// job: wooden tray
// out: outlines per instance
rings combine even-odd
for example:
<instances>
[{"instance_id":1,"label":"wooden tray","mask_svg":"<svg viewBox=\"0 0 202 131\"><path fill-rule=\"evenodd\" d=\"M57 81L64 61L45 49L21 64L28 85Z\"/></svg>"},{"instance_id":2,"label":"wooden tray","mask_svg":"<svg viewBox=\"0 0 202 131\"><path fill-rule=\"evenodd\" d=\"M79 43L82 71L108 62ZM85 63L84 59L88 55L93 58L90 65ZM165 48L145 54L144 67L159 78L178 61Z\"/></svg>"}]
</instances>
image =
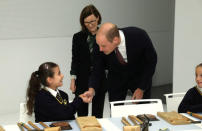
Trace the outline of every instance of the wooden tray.
<instances>
[{"instance_id":1,"label":"wooden tray","mask_svg":"<svg viewBox=\"0 0 202 131\"><path fill-rule=\"evenodd\" d=\"M102 128L100 124L97 120L96 117L92 116L88 116L86 117L77 117L76 120L79 126L81 131L102 131Z\"/></svg>"},{"instance_id":2,"label":"wooden tray","mask_svg":"<svg viewBox=\"0 0 202 131\"><path fill-rule=\"evenodd\" d=\"M189 124L193 122L194 121L178 113L173 111L174 112L157 112L157 115L169 123L173 125L180 125Z\"/></svg>"}]
</instances>

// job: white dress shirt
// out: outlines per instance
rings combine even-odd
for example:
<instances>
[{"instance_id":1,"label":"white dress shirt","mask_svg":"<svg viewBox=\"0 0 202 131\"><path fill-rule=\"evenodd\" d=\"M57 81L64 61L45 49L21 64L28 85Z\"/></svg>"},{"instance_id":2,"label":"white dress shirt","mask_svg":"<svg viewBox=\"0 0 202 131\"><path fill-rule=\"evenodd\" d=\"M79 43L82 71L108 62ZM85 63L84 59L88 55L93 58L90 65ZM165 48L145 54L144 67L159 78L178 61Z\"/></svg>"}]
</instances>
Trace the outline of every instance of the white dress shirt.
<instances>
[{"instance_id":1,"label":"white dress shirt","mask_svg":"<svg viewBox=\"0 0 202 131\"><path fill-rule=\"evenodd\" d=\"M122 56L125 62L127 62L127 59L126 46L124 33L120 30L119 29L119 33L121 41L119 45L118 44L118 49Z\"/></svg>"}]
</instances>

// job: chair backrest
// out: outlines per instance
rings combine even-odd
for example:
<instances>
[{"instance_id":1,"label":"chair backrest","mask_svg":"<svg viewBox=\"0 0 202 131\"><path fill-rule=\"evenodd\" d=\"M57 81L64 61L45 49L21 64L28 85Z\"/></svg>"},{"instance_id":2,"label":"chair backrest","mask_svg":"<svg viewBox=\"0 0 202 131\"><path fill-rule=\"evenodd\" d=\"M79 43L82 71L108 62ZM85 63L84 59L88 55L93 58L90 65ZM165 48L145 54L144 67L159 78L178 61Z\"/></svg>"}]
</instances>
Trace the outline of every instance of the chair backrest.
<instances>
[{"instance_id":1,"label":"chair backrest","mask_svg":"<svg viewBox=\"0 0 202 131\"><path fill-rule=\"evenodd\" d=\"M175 111L178 112L178 109L179 105L181 102L185 94L185 92L181 93L177 93L165 94L164 95L166 98L166 102L167 112Z\"/></svg>"},{"instance_id":2,"label":"chair backrest","mask_svg":"<svg viewBox=\"0 0 202 131\"><path fill-rule=\"evenodd\" d=\"M131 115L146 114L150 114L157 115L157 112L161 112L165 111L163 109L162 101L159 99L141 99L139 100L132 100L118 101L110 102L111 108L111 117L119 117Z\"/></svg>"},{"instance_id":3,"label":"chair backrest","mask_svg":"<svg viewBox=\"0 0 202 131\"><path fill-rule=\"evenodd\" d=\"M27 110L26 103L20 103L20 111L19 122L22 122L27 123L29 121L35 122L35 116L33 112L31 116L27 114Z\"/></svg>"}]
</instances>

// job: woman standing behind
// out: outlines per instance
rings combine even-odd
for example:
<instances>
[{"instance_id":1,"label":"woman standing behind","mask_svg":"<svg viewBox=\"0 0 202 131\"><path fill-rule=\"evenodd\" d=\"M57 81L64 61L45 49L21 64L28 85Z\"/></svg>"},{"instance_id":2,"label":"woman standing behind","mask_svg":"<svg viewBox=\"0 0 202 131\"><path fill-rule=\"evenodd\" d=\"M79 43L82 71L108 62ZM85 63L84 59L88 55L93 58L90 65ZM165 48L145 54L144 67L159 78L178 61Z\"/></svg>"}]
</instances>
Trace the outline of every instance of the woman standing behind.
<instances>
[{"instance_id":1,"label":"woman standing behind","mask_svg":"<svg viewBox=\"0 0 202 131\"><path fill-rule=\"evenodd\" d=\"M80 17L81 31L75 34L74 33L73 40L72 51L72 55L71 72L70 70L71 78L71 83L70 88L75 95L77 96L83 93L88 90L88 80L93 68L93 52L94 46L97 46L95 38L98 28L98 26L101 22L102 19L100 14L98 10L93 5L92 5L85 6L80 15ZM103 80L100 85L104 87L99 88L99 89L93 99L92 104L92 116L96 116L97 118L101 118L103 117L103 113L104 101L106 89L103 84L105 79L104 77L105 75L103 71ZM87 116L88 114L88 103L83 103L78 110L78 116Z\"/></svg>"}]
</instances>

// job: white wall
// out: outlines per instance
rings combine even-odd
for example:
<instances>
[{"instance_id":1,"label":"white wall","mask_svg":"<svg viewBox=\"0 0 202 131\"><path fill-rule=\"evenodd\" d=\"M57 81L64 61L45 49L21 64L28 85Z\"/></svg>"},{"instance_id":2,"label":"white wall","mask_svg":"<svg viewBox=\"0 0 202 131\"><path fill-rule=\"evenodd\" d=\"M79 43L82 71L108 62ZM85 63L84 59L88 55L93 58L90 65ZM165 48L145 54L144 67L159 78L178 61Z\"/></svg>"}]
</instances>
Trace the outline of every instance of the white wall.
<instances>
[{"instance_id":1,"label":"white wall","mask_svg":"<svg viewBox=\"0 0 202 131\"><path fill-rule=\"evenodd\" d=\"M67 74L69 73L70 64L71 60L70 58L71 54L71 39L66 37L62 38L49 38L29 39L7 40L1 40L0 49L0 60L1 58L0 71L2 76L0 80L1 95L0 96L0 103L2 103L0 110L0 113L5 112L11 112L19 108L19 103L24 101L26 92L27 85L30 78L32 72L38 70L39 65L47 61L53 61L58 64L59 64L62 72L65 76L63 89L67 89L67 85L67 81L69 81Z\"/></svg>"},{"instance_id":2,"label":"white wall","mask_svg":"<svg viewBox=\"0 0 202 131\"><path fill-rule=\"evenodd\" d=\"M174 35L174 60L173 87L173 91L176 92L180 92L187 91L187 90L195 85L195 66L202 62L202 12L202 1L200 0L176 0L175 9L175 28Z\"/></svg>"},{"instance_id":3,"label":"white wall","mask_svg":"<svg viewBox=\"0 0 202 131\"><path fill-rule=\"evenodd\" d=\"M1 92L0 93L0 102L2 106L0 108L0 114L12 112L17 112L19 108L19 103L25 100L25 95L28 81L32 72L36 70L41 63L48 61L52 61L59 64L62 72L65 76L63 89L70 95L70 99L74 98L69 89L69 74L71 59L71 40L74 33L80 30L79 17L81 11L85 5L92 3L96 6L103 16L103 22L111 21L120 27L131 26L137 26L146 30L150 36L157 51L158 55L158 62L153 85L160 85L170 83L172 83L172 56L173 44L172 29L173 23L172 19L173 3L169 0L140 0L101 0L91 0L93 1L85 0L42 0L7 0L5 1L0 1L0 70L1 74L0 85Z\"/></svg>"}]
</instances>

